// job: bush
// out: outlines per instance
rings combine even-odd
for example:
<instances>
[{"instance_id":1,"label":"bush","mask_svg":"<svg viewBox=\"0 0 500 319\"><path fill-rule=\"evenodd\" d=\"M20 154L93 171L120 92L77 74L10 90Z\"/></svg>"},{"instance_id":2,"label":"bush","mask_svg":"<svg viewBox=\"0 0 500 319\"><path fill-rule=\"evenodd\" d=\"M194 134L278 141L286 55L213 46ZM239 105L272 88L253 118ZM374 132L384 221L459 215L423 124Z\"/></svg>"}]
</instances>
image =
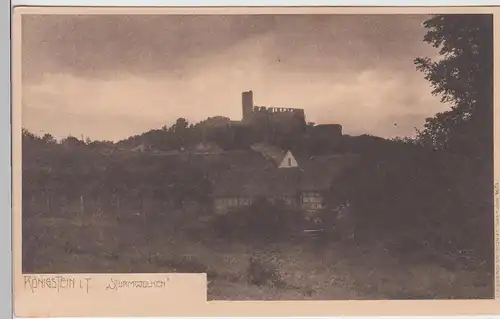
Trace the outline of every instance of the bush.
<instances>
[{"instance_id":1,"label":"bush","mask_svg":"<svg viewBox=\"0 0 500 319\"><path fill-rule=\"evenodd\" d=\"M354 169L343 174L333 184L328 204L331 208L348 199L352 204L352 208L350 221L356 232L356 240L370 242L377 240L388 243L399 243L389 249L398 255L429 251L452 255L459 255L468 250L467 257L477 259L484 263L492 264L493 256L493 228L492 165L491 160L475 160L439 152L430 152L424 149L404 145L387 152L376 152L363 154L362 159ZM475 233L474 238L463 236L464 233Z\"/></svg>"},{"instance_id":2,"label":"bush","mask_svg":"<svg viewBox=\"0 0 500 319\"><path fill-rule=\"evenodd\" d=\"M262 242L288 240L295 236L304 224L305 220L301 211L289 209L279 204L272 204L265 200L261 199L255 201L251 206L216 217L213 221L212 225L217 236L224 239L249 241L256 242Z\"/></svg>"},{"instance_id":3,"label":"bush","mask_svg":"<svg viewBox=\"0 0 500 319\"><path fill-rule=\"evenodd\" d=\"M253 255L255 256L250 257L248 270L247 275L248 282L255 285L263 285L267 283L275 284L279 284L282 280L279 269L279 266L261 257Z\"/></svg>"}]
</instances>

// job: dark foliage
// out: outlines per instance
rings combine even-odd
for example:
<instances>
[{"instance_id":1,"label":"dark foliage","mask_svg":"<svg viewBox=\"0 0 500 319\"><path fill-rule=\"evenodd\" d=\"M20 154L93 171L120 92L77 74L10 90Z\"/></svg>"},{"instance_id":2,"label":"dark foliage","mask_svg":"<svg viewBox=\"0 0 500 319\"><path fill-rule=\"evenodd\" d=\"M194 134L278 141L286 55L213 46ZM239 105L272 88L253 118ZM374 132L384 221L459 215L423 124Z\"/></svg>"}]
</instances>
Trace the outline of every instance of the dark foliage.
<instances>
[{"instance_id":1,"label":"dark foliage","mask_svg":"<svg viewBox=\"0 0 500 319\"><path fill-rule=\"evenodd\" d=\"M430 19L424 24L428 31L424 40L440 49L441 60L433 61L428 58L419 58L415 60L418 70L422 71L434 89L433 93L442 96L442 101L450 104L451 109L427 120L424 129L418 132L416 139L402 138L390 141L371 136L343 137L337 147L339 152L353 152L361 154L361 162L334 181L328 200L329 209L325 210L322 219L324 228L346 229L346 225L339 225L336 208L347 201L353 205L348 218L357 242L383 242L390 251L399 256L417 255L418 259L455 260L460 266L485 267L490 271L493 264L493 185L492 81L493 77L492 46L492 15L440 15Z\"/></svg>"},{"instance_id":2,"label":"dark foliage","mask_svg":"<svg viewBox=\"0 0 500 319\"><path fill-rule=\"evenodd\" d=\"M289 240L298 235L304 224L304 219L303 215L300 211L287 208L280 203L272 204L264 199L259 199L248 207L223 215L218 216L213 220L212 224L218 237L230 240L236 240L249 241L257 243L273 241Z\"/></svg>"},{"instance_id":3,"label":"dark foliage","mask_svg":"<svg viewBox=\"0 0 500 319\"><path fill-rule=\"evenodd\" d=\"M351 170L346 172L333 184L329 204L332 209L347 201L351 202L353 206L350 217L355 226L358 238L368 241L379 240L399 246L398 251L405 250L409 253L428 251L453 254L459 257L479 259L485 262L492 262L492 237L493 231L491 197L484 182L489 176L481 161L455 156L431 152L419 147L404 146L389 153L365 154L362 161ZM478 234L472 238L463 235L472 232Z\"/></svg>"},{"instance_id":4,"label":"dark foliage","mask_svg":"<svg viewBox=\"0 0 500 319\"><path fill-rule=\"evenodd\" d=\"M423 40L440 49L441 60L434 61L429 58L417 58L415 62L417 69L425 74L425 78L429 81L434 89L432 94L441 95L442 101L451 105L451 110L440 113L433 117L427 119L424 129L419 134L418 138L420 142L436 149L445 150L477 157L492 157L493 142L493 15L489 14L468 15L439 15L427 20L424 24L428 31Z\"/></svg>"},{"instance_id":5,"label":"dark foliage","mask_svg":"<svg viewBox=\"0 0 500 319\"><path fill-rule=\"evenodd\" d=\"M82 198L86 201L98 201L106 208L106 205L132 204L140 209L146 200L159 200L181 206L184 201L192 200L202 203L210 202L211 185L208 181L203 170L191 164L188 160L176 158L167 159L160 157L116 153L111 155L95 150L95 145L73 142L69 145L62 143L48 143L44 140L26 131L23 135L23 200L28 202L40 198L44 198L47 205L46 210L54 214L63 203L78 201Z\"/></svg>"},{"instance_id":6,"label":"dark foliage","mask_svg":"<svg viewBox=\"0 0 500 319\"><path fill-rule=\"evenodd\" d=\"M249 264L247 272L247 278L250 283L255 285L274 284L281 284L281 279L278 265L274 264L273 263L258 256L251 256L249 260Z\"/></svg>"}]
</instances>

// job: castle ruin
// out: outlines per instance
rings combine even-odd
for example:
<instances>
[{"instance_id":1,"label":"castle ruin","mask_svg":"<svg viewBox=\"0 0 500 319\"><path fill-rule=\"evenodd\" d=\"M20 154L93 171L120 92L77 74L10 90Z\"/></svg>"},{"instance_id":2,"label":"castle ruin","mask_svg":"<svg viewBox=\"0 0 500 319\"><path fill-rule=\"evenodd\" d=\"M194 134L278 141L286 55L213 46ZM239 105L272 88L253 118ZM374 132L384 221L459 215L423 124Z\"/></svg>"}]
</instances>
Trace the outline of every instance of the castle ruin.
<instances>
[{"instance_id":1,"label":"castle ruin","mask_svg":"<svg viewBox=\"0 0 500 319\"><path fill-rule=\"evenodd\" d=\"M277 129L283 131L287 131L299 129L304 131L306 127L305 114L304 109L276 107L256 106L254 104L253 92L251 90L242 93L242 124L257 127L265 131ZM312 127L308 127L306 134L310 135L321 136L329 139L342 136L342 126L338 124L320 124Z\"/></svg>"},{"instance_id":2,"label":"castle ruin","mask_svg":"<svg viewBox=\"0 0 500 319\"><path fill-rule=\"evenodd\" d=\"M264 120L270 121L275 123L280 122L288 122L293 119L297 119L303 121L305 125L305 113L303 109L289 108L277 107L255 106L253 98L253 93L251 90L242 93L242 122L248 124L253 124L259 121Z\"/></svg>"}]
</instances>

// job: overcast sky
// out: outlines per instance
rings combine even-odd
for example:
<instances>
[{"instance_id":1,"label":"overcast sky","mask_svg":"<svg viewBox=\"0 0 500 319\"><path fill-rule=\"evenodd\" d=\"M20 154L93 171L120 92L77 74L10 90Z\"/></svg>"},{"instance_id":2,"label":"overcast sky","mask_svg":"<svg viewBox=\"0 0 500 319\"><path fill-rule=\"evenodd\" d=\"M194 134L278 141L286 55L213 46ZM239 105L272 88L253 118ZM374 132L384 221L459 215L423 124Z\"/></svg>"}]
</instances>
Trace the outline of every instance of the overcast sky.
<instances>
[{"instance_id":1,"label":"overcast sky","mask_svg":"<svg viewBox=\"0 0 500 319\"><path fill-rule=\"evenodd\" d=\"M413 58L420 56L436 56L435 49L422 41L425 30L421 23L428 17L420 15L375 15L369 16L351 15L227 15L184 16L176 15L24 15L23 20L23 126L38 134L50 133L58 138L83 135L95 139L118 140L175 122L178 117L185 117L190 122L197 122L211 116L225 116L236 120L241 118L241 91L253 89L255 104L261 105L304 108L308 122L341 124L347 134L371 134L387 137L410 135L423 124L425 118L446 108L431 93L429 85L415 69Z\"/></svg>"}]
</instances>

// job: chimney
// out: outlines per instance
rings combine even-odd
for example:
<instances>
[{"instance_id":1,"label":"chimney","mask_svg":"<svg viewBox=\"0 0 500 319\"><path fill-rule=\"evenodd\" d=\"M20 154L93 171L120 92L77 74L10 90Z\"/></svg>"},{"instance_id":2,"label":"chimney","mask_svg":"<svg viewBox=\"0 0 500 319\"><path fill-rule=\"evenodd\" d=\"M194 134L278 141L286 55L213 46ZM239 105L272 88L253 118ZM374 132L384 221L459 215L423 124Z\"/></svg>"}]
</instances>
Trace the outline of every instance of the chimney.
<instances>
[{"instance_id":1,"label":"chimney","mask_svg":"<svg viewBox=\"0 0 500 319\"><path fill-rule=\"evenodd\" d=\"M252 115L254 105L253 100L253 93L251 90L242 93L242 118L243 122L246 122L250 120Z\"/></svg>"}]
</instances>

